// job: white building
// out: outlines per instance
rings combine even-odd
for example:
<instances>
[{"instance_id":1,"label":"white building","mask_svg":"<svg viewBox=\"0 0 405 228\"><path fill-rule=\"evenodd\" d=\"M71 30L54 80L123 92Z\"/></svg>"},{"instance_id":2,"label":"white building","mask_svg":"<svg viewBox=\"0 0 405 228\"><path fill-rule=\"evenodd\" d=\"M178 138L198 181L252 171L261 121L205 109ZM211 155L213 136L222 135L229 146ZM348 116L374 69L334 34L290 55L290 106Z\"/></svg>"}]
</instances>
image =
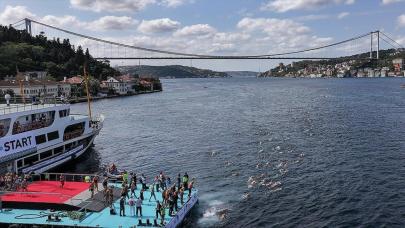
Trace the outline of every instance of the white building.
<instances>
[{"instance_id":1,"label":"white building","mask_svg":"<svg viewBox=\"0 0 405 228\"><path fill-rule=\"evenodd\" d=\"M70 84L62 82L58 82L46 80L30 80L26 81L26 80L20 82L15 80L11 81L0 81L0 90L3 94L7 92L5 91L11 90L17 95L23 95L26 97L31 97L54 96L59 96L70 97L71 89Z\"/></svg>"},{"instance_id":2,"label":"white building","mask_svg":"<svg viewBox=\"0 0 405 228\"><path fill-rule=\"evenodd\" d=\"M109 77L104 83L107 87L114 90L117 94L124 95L128 93L128 86L126 82L122 82L113 77Z\"/></svg>"}]
</instances>

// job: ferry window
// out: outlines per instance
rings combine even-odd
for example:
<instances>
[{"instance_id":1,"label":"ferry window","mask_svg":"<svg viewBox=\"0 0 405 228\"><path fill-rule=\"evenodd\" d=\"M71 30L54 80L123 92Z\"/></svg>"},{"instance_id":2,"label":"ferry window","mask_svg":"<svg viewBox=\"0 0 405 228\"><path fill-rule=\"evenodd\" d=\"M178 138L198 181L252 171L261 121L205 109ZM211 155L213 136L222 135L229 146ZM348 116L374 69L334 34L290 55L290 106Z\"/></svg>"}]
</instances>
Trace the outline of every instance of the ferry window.
<instances>
[{"instance_id":1,"label":"ferry window","mask_svg":"<svg viewBox=\"0 0 405 228\"><path fill-rule=\"evenodd\" d=\"M61 110L59 111L59 115L62 119L62 117L65 117L69 115L68 112L68 110Z\"/></svg>"},{"instance_id":2,"label":"ferry window","mask_svg":"<svg viewBox=\"0 0 405 228\"><path fill-rule=\"evenodd\" d=\"M54 140L59 138L59 136L58 131L53 131L55 132L51 132L47 134L48 138L48 141Z\"/></svg>"},{"instance_id":3,"label":"ferry window","mask_svg":"<svg viewBox=\"0 0 405 228\"><path fill-rule=\"evenodd\" d=\"M52 156L52 150L51 150L44 152L40 154L40 158L41 160L49 157Z\"/></svg>"},{"instance_id":4,"label":"ferry window","mask_svg":"<svg viewBox=\"0 0 405 228\"><path fill-rule=\"evenodd\" d=\"M59 147L54 149L54 155L59 154L63 152L63 146Z\"/></svg>"},{"instance_id":5,"label":"ferry window","mask_svg":"<svg viewBox=\"0 0 405 228\"><path fill-rule=\"evenodd\" d=\"M38 161L38 154L35 154L35 155L25 158L24 159L24 164L28 165Z\"/></svg>"},{"instance_id":6,"label":"ferry window","mask_svg":"<svg viewBox=\"0 0 405 228\"><path fill-rule=\"evenodd\" d=\"M0 120L0 137L2 137L6 135L8 133L10 126L11 119L9 118L10 119L6 119Z\"/></svg>"},{"instance_id":7,"label":"ferry window","mask_svg":"<svg viewBox=\"0 0 405 228\"><path fill-rule=\"evenodd\" d=\"M36 144L41 144L46 142L46 137L44 133L43 135L41 135L35 136Z\"/></svg>"},{"instance_id":8,"label":"ferry window","mask_svg":"<svg viewBox=\"0 0 405 228\"><path fill-rule=\"evenodd\" d=\"M64 139L65 141L68 140L81 136L83 134L85 126L85 122L81 122L81 123L74 124L67 127L66 128L64 132Z\"/></svg>"},{"instance_id":9,"label":"ferry window","mask_svg":"<svg viewBox=\"0 0 405 228\"><path fill-rule=\"evenodd\" d=\"M23 160L18 160L17 163L17 167L19 168L23 166Z\"/></svg>"},{"instance_id":10,"label":"ferry window","mask_svg":"<svg viewBox=\"0 0 405 228\"><path fill-rule=\"evenodd\" d=\"M51 111L49 112L37 113L35 114L27 115L19 117L14 123L13 125L12 132L13 134L17 134L42 128L44 128L50 126L54 121L54 116L55 111Z\"/></svg>"}]
</instances>

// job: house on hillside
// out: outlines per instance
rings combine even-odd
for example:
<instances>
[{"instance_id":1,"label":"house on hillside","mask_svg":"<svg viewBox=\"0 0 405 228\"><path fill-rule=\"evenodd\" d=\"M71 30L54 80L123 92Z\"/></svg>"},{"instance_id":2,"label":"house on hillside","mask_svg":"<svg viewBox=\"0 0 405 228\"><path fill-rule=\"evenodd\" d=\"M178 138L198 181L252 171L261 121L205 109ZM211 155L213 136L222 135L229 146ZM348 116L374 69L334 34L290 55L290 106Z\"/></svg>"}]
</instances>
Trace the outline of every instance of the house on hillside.
<instances>
[{"instance_id":1,"label":"house on hillside","mask_svg":"<svg viewBox=\"0 0 405 228\"><path fill-rule=\"evenodd\" d=\"M58 82L47 80L23 80L19 81L15 80L11 80L7 81L0 81L0 91L4 94L8 92L12 91L13 94L30 98L35 97L60 97L58 96L70 97L71 88L70 84L63 82Z\"/></svg>"},{"instance_id":2,"label":"house on hillside","mask_svg":"<svg viewBox=\"0 0 405 228\"><path fill-rule=\"evenodd\" d=\"M70 84L71 88L71 97L79 97L83 96L84 93L82 83L83 85L83 78L80 76L73 76L75 77L67 78L65 76L63 82L69 84Z\"/></svg>"},{"instance_id":3,"label":"house on hillside","mask_svg":"<svg viewBox=\"0 0 405 228\"><path fill-rule=\"evenodd\" d=\"M128 77L120 76L122 77L110 77L105 81L103 81L104 86L105 86L110 89L114 90L115 93L120 95L124 95L134 93L136 92L134 87L135 83Z\"/></svg>"}]
</instances>

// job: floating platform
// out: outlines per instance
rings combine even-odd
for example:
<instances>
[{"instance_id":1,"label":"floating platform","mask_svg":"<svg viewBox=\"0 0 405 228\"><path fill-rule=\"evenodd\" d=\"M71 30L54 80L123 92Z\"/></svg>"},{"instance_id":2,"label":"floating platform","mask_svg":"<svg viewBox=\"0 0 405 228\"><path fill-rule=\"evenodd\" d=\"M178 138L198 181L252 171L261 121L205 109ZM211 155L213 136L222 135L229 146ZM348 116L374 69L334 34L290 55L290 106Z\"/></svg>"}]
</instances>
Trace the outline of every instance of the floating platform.
<instances>
[{"instance_id":1,"label":"floating platform","mask_svg":"<svg viewBox=\"0 0 405 228\"><path fill-rule=\"evenodd\" d=\"M101 184L99 184L99 190L91 199L91 194L89 190L89 183L81 182L66 182L62 189L59 181L35 181L29 184L26 192L6 192L1 195L2 205L2 212L0 212L0 224L15 224L40 225L74 227L154 227L156 201L153 199L149 202L150 194L149 190L144 192L144 200L142 206L142 212L143 216L130 216L130 207L126 203L125 208L126 216L119 216L119 201L121 189L121 183L108 183L113 187L114 205L117 215L110 215L110 209L104 201L104 197ZM188 191L184 191L184 206L179 202L179 211L173 216L169 216L168 209L166 209L165 223L164 227L174 228L180 225L186 216L198 201L197 190L193 190L189 198ZM159 202L163 202L161 192L155 192L156 198ZM56 214L60 220L47 221L50 214L54 218ZM137 197L140 193L141 185L138 185L136 192ZM79 212L81 216L79 217L73 215ZM160 216L156 223L160 224ZM146 225L148 219L150 224Z\"/></svg>"}]
</instances>

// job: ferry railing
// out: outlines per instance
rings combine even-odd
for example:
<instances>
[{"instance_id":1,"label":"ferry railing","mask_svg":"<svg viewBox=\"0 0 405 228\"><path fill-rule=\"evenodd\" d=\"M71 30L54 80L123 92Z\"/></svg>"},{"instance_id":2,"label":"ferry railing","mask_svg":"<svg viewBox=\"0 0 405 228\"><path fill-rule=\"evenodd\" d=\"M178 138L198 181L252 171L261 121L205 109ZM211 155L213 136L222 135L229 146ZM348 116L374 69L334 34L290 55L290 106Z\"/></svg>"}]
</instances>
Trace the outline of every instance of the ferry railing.
<instances>
[{"instance_id":1,"label":"ferry railing","mask_svg":"<svg viewBox=\"0 0 405 228\"><path fill-rule=\"evenodd\" d=\"M105 118L104 115L100 115L102 114L98 115L97 116L92 118L91 123L91 127L92 127L96 130L98 130L102 128L103 127L103 123Z\"/></svg>"},{"instance_id":2,"label":"ferry railing","mask_svg":"<svg viewBox=\"0 0 405 228\"><path fill-rule=\"evenodd\" d=\"M49 181L60 181L60 176L63 175L65 180L65 181L80 182L92 181L94 177L98 176L100 175L94 174L79 174L61 173L43 173L39 174L32 174L32 180L35 181L40 181L44 180Z\"/></svg>"},{"instance_id":3,"label":"ferry railing","mask_svg":"<svg viewBox=\"0 0 405 228\"><path fill-rule=\"evenodd\" d=\"M46 106L49 107L50 105L55 106L68 103L68 99L62 99L58 97L49 97L39 98L38 100L34 99L28 98L23 99L22 97L12 97L10 101L8 106L5 106L0 108L0 114L6 114L14 112L27 111L43 108ZM7 103L4 97L0 96L0 104L5 104Z\"/></svg>"}]
</instances>

